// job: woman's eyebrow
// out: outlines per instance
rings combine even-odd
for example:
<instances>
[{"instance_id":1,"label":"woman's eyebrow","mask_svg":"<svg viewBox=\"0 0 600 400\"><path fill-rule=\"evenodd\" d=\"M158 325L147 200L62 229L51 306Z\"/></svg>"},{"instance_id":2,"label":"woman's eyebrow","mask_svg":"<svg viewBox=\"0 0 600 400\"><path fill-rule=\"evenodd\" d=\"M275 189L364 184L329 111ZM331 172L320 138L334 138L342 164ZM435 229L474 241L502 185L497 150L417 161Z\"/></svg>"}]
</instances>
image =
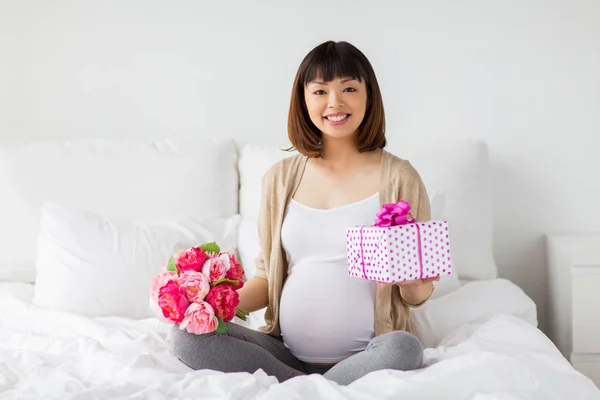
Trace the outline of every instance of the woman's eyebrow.
<instances>
[{"instance_id":1,"label":"woman's eyebrow","mask_svg":"<svg viewBox=\"0 0 600 400\"><path fill-rule=\"evenodd\" d=\"M326 85L328 84L327 82L319 81L311 81L310 84ZM341 83L346 83L350 81L357 81L357 79L353 78L348 78L341 80Z\"/></svg>"}]
</instances>

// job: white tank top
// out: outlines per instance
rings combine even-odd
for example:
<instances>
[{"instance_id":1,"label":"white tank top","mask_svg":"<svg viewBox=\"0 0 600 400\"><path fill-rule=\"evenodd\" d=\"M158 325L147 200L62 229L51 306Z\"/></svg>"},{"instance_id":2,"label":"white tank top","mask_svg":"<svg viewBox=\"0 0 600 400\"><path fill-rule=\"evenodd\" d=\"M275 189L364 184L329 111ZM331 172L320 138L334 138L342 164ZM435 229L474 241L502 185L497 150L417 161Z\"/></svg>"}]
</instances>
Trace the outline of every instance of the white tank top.
<instances>
[{"instance_id":1,"label":"white tank top","mask_svg":"<svg viewBox=\"0 0 600 400\"><path fill-rule=\"evenodd\" d=\"M374 319L376 283L349 276L347 269L346 240L346 228L353 226L372 224L380 207L379 195L375 194L358 202L328 210L320 210L305 206L292 199L287 208L281 231L282 245L286 253L289 269L280 302L280 326L284 343L300 361L317 363L336 363L364 349L374 336Z\"/></svg>"}]
</instances>

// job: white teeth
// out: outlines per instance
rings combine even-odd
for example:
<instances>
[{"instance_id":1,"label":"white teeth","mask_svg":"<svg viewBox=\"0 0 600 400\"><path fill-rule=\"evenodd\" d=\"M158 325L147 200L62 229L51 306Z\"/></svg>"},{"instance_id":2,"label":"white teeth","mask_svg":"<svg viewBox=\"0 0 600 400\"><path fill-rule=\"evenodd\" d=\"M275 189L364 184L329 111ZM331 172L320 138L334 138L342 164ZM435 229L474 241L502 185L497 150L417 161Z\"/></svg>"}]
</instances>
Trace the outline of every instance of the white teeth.
<instances>
[{"instance_id":1,"label":"white teeth","mask_svg":"<svg viewBox=\"0 0 600 400\"><path fill-rule=\"evenodd\" d=\"M334 122L338 122L346 118L349 115L345 114L347 115L333 116L328 116L327 119Z\"/></svg>"}]
</instances>

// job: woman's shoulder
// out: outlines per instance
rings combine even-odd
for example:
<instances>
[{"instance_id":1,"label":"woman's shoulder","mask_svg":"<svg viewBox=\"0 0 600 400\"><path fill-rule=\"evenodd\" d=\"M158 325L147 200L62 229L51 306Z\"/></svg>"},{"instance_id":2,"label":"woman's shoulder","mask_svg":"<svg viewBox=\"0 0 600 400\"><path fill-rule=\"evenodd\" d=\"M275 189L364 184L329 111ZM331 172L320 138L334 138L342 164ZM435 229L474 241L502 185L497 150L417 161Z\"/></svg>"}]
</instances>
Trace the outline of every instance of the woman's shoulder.
<instances>
[{"instance_id":1,"label":"woman's shoulder","mask_svg":"<svg viewBox=\"0 0 600 400\"><path fill-rule=\"evenodd\" d=\"M298 172L302 165L306 160L305 156L301 154L295 154L284 158L271 165L263 175L263 186L273 188L280 187L284 187L292 181L296 177Z\"/></svg>"},{"instance_id":2,"label":"woman's shoulder","mask_svg":"<svg viewBox=\"0 0 600 400\"><path fill-rule=\"evenodd\" d=\"M386 165L385 170L387 170L390 176L388 177L392 180L399 181L415 180L420 181L421 179L420 174L414 166L408 159L402 158L386 150L383 150L384 164Z\"/></svg>"},{"instance_id":3,"label":"woman's shoulder","mask_svg":"<svg viewBox=\"0 0 600 400\"><path fill-rule=\"evenodd\" d=\"M385 170L388 174L386 182L390 183L388 195L392 203L401 199L407 201L411 206L414 217L418 220L429 220L431 214L429 202L429 198L426 187L419 173L410 161L386 152L385 156L387 160L388 166Z\"/></svg>"}]
</instances>

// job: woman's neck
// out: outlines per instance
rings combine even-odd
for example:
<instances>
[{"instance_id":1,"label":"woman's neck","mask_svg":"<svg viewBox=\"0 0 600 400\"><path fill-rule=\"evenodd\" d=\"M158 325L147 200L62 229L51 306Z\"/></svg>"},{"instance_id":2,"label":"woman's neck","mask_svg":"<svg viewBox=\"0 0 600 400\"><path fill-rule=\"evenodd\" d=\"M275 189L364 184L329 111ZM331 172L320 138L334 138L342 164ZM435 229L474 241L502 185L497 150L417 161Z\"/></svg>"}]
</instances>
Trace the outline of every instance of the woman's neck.
<instances>
[{"instance_id":1,"label":"woman's neck","mask_svg":"<svg viewBox=\"0 0 600 400\"><path fill-rule=\"evenodd\" d=\"M362 153L358 151L355 141L353 137L341 139L335 139L323 137L322 153L322 157L314 159L315 164L330 171L345 172L357 169L370 164L378 164L380 161L381 151L365 152Z\"/></svg>"},{"instance_id":2,"label":"woman's neck","mask_svg":"<svg viewBox=\"0 0 600 400\"><path fill-rule=\"evenodd\" d=\"M357 161L362 158L362 154L358 150L354 138L334 139L326 137L323 137L322 150L322 154L321 158L316 159L317 163L328 168L335 169L342 169L348 167L349 165L356 164Z\"/></svg>"}]
</instances>

